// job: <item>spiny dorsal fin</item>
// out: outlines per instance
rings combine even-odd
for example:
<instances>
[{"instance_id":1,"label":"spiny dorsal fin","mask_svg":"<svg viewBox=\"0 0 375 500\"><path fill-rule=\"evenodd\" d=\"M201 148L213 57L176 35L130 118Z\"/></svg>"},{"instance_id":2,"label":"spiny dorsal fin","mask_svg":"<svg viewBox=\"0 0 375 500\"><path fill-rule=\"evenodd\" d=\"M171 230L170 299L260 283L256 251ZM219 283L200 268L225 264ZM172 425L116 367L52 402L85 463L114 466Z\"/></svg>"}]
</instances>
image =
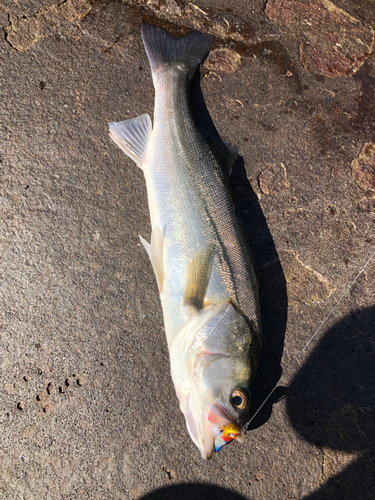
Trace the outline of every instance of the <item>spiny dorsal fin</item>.
<instances>
[{"instance_id":1,"label":"spiny dorsal fin","mask_svg":"<svg viewBox=\"0 0 375 500\"><path fill-rule=\"evenodd\" d=\"M203 303L209 280L214 249L214 245L205 247L197 251L190 259L186 267L185 276L184 305L192 306L199 311L203 308Z\"/></svg>"},{"instance_id":2,"label":"spiny dorsal fin","mask_svg":"<svg viewBox=\"0 0 375 500\"><path fill-rule=\"evenodd\" d=\"M112 122L108 123L110 131L110 136L115 143L141 168L142 161L144 160L147 143L152 127L150 116L147 113L138 117L121 122Z\"/></svg>"},{"instance_id":3,"label":"spiny dorsal fin","mask_svg":"<svg viewBox=\"0 0 375 500\"><path fill-rule=\"evenodd\" d=\"M238 149L231 145L225 142L219 137L215 135L209 131L205 129L199 128L199 130L207 144L210 148L216 160L219 164L223 170L229 180L232 170L232 168L238 156Z\"/></svg>"},{"instance_id":4,"label":"spiny dorsal fin","mask_svg":"<svg viewBox=\"0 0 375 500\"><path fill-rule=\"evenodd\" d=\"M151 238L151 245L143 238L139 236L140 240L148 255L150 259L156 278L159 290L159 293L162 293L164 279L163 258L163 242L164 240L162 231L160 226L155 226L152 231Z\"/></svg>"}]
</instances>

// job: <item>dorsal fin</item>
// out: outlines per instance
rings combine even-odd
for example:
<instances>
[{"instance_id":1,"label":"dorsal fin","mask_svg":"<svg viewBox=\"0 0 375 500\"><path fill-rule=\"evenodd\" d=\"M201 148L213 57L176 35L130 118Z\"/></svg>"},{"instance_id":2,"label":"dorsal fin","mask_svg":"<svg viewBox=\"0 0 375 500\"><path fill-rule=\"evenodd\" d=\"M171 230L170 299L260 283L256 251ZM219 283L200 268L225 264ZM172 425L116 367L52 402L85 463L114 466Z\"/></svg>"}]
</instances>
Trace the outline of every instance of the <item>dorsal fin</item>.
<instances>
[{"instance_id":1,"label":"dorsal fin","mask_svg":"<svg viewBox=\"0 0 375 500\"><path fill-rule=\"evenodd\" d=\"M206 129L198 128L205 141L210 148L216 160L219 164L223 170L228 180L230 178L233 166L238 156L238 149L231 145L225 142L219 137Z\"/></svg>"}]
</instances>

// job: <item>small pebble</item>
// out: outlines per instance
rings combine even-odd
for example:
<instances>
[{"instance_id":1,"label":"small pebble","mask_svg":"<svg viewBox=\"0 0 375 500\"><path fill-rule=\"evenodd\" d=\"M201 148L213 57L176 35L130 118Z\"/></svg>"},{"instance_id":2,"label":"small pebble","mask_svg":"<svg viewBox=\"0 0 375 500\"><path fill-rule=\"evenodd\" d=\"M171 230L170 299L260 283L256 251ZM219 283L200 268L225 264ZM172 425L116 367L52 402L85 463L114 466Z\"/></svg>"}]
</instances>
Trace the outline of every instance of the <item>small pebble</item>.
<instances>
[{"instance_id":1,"label":"small pebble","mask_svg":"<svg viewBox=\"0 0 375 500\"><path fill-rule=\"evenodd\" d=\"M170 479L174 479L176 477L176 473L175 471L170 469L165 465L163 465L162 470L166 472L169 478Z\"/></svg>"},{"instance_id":2,"label":"small pebble","mask_svg":"<svg viewBox=\"0 0 375 500\"><path fill-rule=\"evenodd\" d=\"M47 387L47 391L49 395L52 395L54 393L55 389L55 384L53 381L49 383Z\"/></svg>"},{"instance_id":3,"label":"small pebble","mask_svg":"<svg viewBox=\"0 0 375 500\"><path fill-rule=\"evenodd\" d=\"M50 410L50 405L46 405L43 409L43 412L46 413Z\"/></svg>"},{"instance_id":4,"label":"small pebble","mask_svg":"<svg viewBox=\"0 0 375 500\"><path fill-rule=\"evenodd\" d=\"M41 401L42 399L42 395L41 394L37 394L36 397L37 401Z\"/></svg>"},{"instance_id":5,"label":"small pebble","mask_svg":"<svg viewBox=\"0 0 375 500\"><path fill-rule=\"evenodd\" d=\"M175 471L171 470L167 470L167 471L169 478L170 479L174 479L176 475Z\"/></svg>"},{"instance_id":6,"label":"small pebble","mask_svg":"<svg viewBox=\"0 0 375 500\"><path fill-rule=\"evenodd\" d=\"M20 402L17 404L17 408L22 411L24 408L24 403L22 402Z\"/></svg>"},{"instance_id":7,"label":"small pebble","mask_svg":"<svg viewBox=\"0 0 375 500\"><path fill-rule=\"evenodd\" d=\"M71 382L71 378L69 377L67 377L65 381L66 386L70 386L72 381Z\"/></svg>"},{"instance_id":8,"label":"small pebble","mask_svg":"<svg viewBox=\"0 0 375 500\"><path fill-rule=\"evenodd\" d=\"M77 383L80 387L81 386L84 384L84 379L80 378L77 379Z\"/></svg>"},{"instance_id":9,"label":"small pebble","mask_svg":"<svg viewBox=\"0 0 375 500\"><path fill-rule=\"evenodd\" d=\"M30 379L31 378L27 375L26 375L23 377L26 382L28 382Z\"/></svg>"},{"instance_id":10,"label":"small pebble","mask_svg":"<svg viewBox=\"0 0 375 500\"><path fill-rule=\"evenodd\" d=\"M65 394L65 388L63 386L59 386L59 392L63 394L64 392Z\"/></svg>"}]
</instances>

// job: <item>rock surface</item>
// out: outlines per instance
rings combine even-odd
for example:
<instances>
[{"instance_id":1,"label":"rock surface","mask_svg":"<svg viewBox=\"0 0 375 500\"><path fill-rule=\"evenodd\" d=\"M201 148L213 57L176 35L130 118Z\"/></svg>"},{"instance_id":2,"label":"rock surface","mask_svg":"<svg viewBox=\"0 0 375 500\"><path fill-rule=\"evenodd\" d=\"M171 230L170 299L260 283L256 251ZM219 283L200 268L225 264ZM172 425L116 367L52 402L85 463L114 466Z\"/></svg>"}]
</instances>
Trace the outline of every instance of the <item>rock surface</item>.
<instances>
[{"instance_id":1,"label":"rock surface","mask_svg":"<svg viewBox=\"0 0 375 500\"><path fill-rule=\"evenodd\" d=\"M259 175L259 187L262 193L269 195L274 195L289 188L289 183L287 179L287 174L286 169L284 164L281 163L279 164L267 166L265 170Z\"/></svg>"},{"instance_id":2,"label":"rock surface","mask_svg":"<svg viewBox=\"0 0 375 500\"><path fill-rule=\"evenodd\" d=\"M353 160L351 164L353 177L358 185L363 189L367 191L373 192L375 196L375 146L371 143L366 143L362 149L360 153L358 158Z\"/></svg>"},{"instance_id":3,"label":"rock surface","mask_svg":"<svg viewBox=\"0 0 375 500\"><path fill-rule=\"evenodd\" d=\"M375 14L373 3L367 0L308 1L265 0L200 1L91 0L22 0L0 3L1 40L0 161L1 189L0 260L0 365L2 390L0 394L0 499L78 499L279 499L371 498L374 490L374 421L375 211L373 176L375 57L371 52ZM262 361L252 397L254 413L277 384L276 389L251 423L243 444L234 442L205 464L187 433L171 381L161 308L152 268L137 236L151 234L143 174L108 138L107 121L118 121L153 111L154 94L149 67L139 34L142 21L157 23L177 35L194 28L216 35L211 57L194 80L191 89L192 108L198 125L213 130L215 125L222 138L240 150L231 178L233 195L250 242L260 285L264 331Z\"/></svg>"},{"instance_id":4,"label":"rock surface","mask_svg":"<svg viewBox=\"0 0 375 500\"><path fill-rule=\"evenodd\" d=\"M349 76L357 72L372 50L374 39L374 32L371 26L355 18L328 0L301 1L297 0L268 0L265 12L271 20L279 26L299 33L304 39L300 46L300 55L302 63L306 69L326 77Z\"/></svg>"}]
</instances>

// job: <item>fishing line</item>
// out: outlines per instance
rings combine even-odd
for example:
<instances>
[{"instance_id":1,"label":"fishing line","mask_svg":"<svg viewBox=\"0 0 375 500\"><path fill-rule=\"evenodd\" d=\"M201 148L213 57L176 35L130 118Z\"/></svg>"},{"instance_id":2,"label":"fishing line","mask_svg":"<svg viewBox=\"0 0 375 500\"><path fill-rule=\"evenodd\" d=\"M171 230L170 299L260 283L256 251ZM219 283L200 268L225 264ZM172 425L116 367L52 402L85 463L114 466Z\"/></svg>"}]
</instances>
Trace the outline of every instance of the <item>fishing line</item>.
<instances>
[{"instance_id":1,"label":"fishing line","mask_svg":"<svg viewBox=\"0 0 375 500\"><path fill-rule=\"evenodd\" d=\"M260 406L245 426L242 432L245 432L250 424L272 395L278 386L281 379L290 372L293 367L297 362L301 356L301 355L307 348L337 308L346 294L348 293L357 280L360 275L367 267L375 255L375 250L368 259L355 277L349 285L343 292L333 307L330 311L325 317L319 326L305 345L295 358L287 368L285 372L273 388Z\"/></svg>"}]
</instances>

